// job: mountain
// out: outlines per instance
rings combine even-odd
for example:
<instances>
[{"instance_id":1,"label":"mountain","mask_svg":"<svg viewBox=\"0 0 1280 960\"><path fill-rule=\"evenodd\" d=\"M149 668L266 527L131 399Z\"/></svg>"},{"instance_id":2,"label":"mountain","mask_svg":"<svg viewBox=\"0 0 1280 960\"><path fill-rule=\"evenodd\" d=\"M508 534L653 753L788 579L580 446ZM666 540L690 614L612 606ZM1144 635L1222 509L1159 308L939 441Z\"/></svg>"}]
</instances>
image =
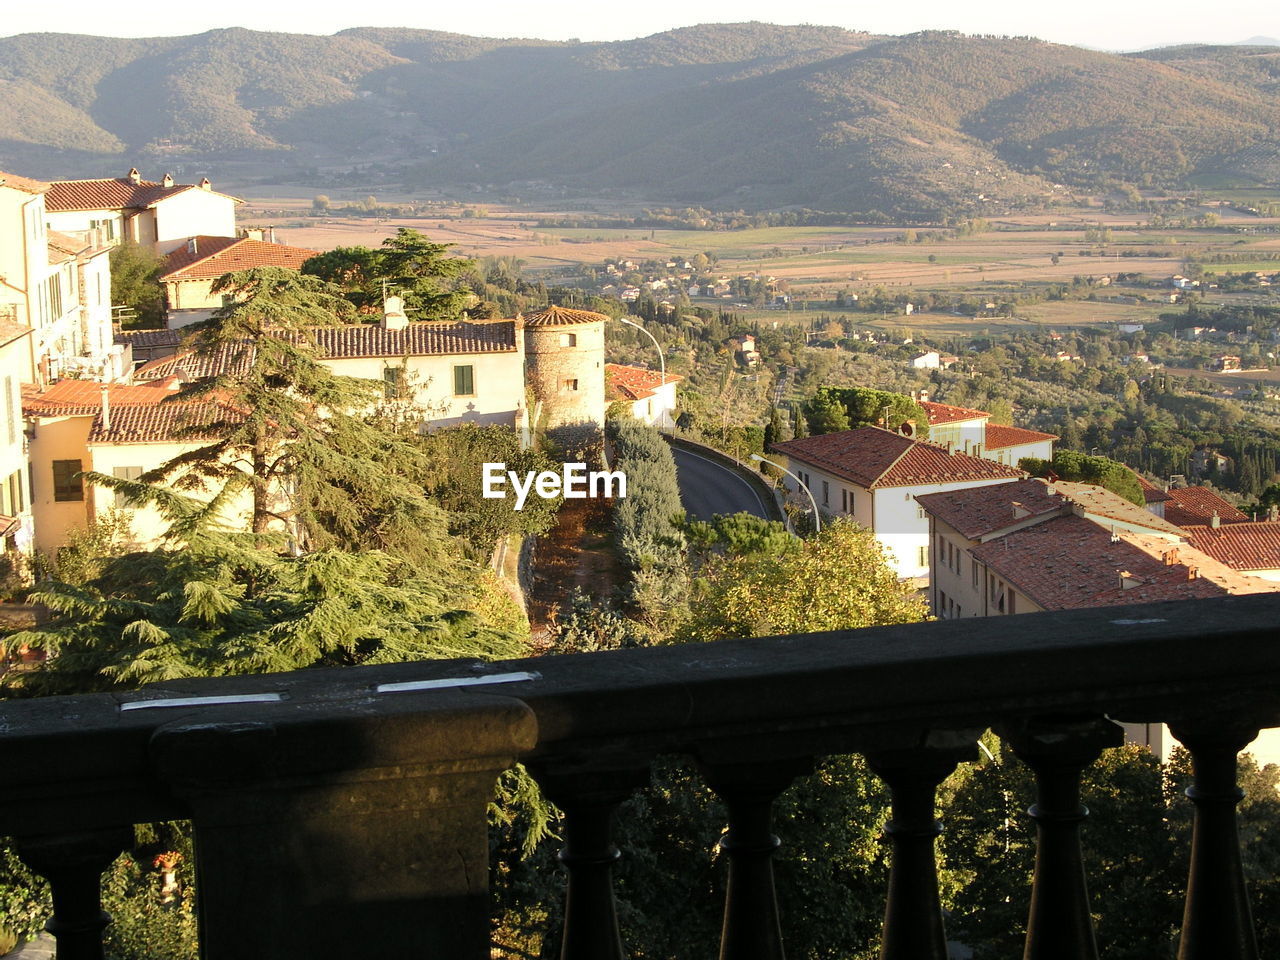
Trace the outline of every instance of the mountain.
<instances>
[{"instance_id":1,"label":"mountain","mask_svg":"<svg viewBox=\"0 0 1280 960\"><path fill-rule=\"evenodd\" d=\"M228 29L187 37L130 40L39 33L0 39L0 164L32 175L69 176L159 158L274 158L293 171L370 162L415 184L541 184L587 191L617 191L652 201L755 208L785 206L934 215L1036 204L1068 188L1092 190L1127 184L1183 189L1204 174L1274 183L1280 164L1280 49L1260 45L1178 46L1121 56L1024 38L975 37L940 31L891 38L828 27L743 23L684 28L630 41L588 43L479 38L421 30L362 28L322 37Z\"/></svg>"}]
</instances>

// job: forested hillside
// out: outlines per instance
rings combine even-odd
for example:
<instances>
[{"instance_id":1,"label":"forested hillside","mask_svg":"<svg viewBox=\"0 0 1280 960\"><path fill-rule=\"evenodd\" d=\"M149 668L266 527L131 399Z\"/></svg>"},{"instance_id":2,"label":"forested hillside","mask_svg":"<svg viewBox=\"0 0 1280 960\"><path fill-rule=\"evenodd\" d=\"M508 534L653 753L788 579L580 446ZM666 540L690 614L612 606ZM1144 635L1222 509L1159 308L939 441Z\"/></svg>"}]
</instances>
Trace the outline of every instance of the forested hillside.
<instances>
[{"instance_id":1,"label":"forested hillside","mask_svg":"<svg viewBox=\"0 0 1280 960\"><path fill-rule=\"evenodd\" d=\"M487 39L408 29L354 29L329 37L219 30L191 37L134 40L48 34L0 38L0 165L52 176L81 175L106 163L257 156L279 158L294 173L344 162L378 162L417 185L541 183L583 190L624 190L643 199L766 208L792 204L827 210L921 214L1032 205L1069 192L1127 186L1185 189L1205 175L1266 182L1280 173L1280 49L1272 47L1178 47L1120 56L1022 38L969 37L942 31L886 38L833 27L707 24L629 41L590 43Z\"/></svg>"}]
</instances>

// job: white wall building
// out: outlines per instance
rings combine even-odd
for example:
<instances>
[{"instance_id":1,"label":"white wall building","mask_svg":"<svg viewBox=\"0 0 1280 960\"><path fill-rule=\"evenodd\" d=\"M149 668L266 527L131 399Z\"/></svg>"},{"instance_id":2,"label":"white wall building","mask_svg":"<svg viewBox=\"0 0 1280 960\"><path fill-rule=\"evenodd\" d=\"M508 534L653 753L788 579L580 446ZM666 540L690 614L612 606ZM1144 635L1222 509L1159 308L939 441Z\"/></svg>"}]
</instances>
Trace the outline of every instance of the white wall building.
<instances>
[{"instance_id":1,"label":"white wall building","mask_svg":"<svg viewBox=\"0 0 1280 960\"><path fill-rule=\"evenodd\" d=\"M915 497L931 493L1012 482L1026 474L988 459L971 456L928 442L917 441L877 427L863 427L852 430L781 442L770 449L786 458L785 467L796 473L810 490L820 511L829 516L849 516L874 533L896 573L903 578L926 578L929 573L929 523ZM798 497L796 502L807 506L809 501L790 478L784 478L789 494Z\"/></svg>"},{"instance_id":2,"label":"white wall building","mask_svg":"<svg viewBox=\"0 0 1280 960\"><path fill-rule=\"evenodd\" d=\"M661 372L630 366L609 363L605 365L606 399L609 403L618 402L626 404L635 418L649 425L664 429L674 429L677 404L677 384L685 378L674 374L666 374L665 381Z\"/></svg>"}]
</instances>

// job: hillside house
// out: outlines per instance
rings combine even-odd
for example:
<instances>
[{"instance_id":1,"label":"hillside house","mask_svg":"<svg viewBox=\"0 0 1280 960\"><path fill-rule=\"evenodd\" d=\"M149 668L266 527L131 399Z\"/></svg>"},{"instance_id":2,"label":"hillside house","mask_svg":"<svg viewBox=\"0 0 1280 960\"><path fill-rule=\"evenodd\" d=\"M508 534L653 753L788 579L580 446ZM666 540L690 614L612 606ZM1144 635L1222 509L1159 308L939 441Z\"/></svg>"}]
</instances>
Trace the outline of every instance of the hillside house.
<instances>
[{"instance_id":1,"label":"hillside house","mask_svg":"<svg viewBox=\"0 0 1280 960\"><path fill-rule=\"evenodd\" d=\"M234 237L236 233L235 208L242 200L213 190L207 178L196 184L179 184L167 173L161 181L145 181L135 167L123 178L53 181L46 197L49 228L66 233L95 233L102 243L131 242L150 247L162 255L180 247L192 236Z\"/></svg>"},{"instance_id":2,"label":"hillside house","mask_svg":"<svg viewBox=\"0 0 1280 960\"><path fill-rule=\"evenodd\" d=\"M215 281L225 274L257 267L280 267L297 271L309 259L317 255L316 251L257 239L200 235L188 238L184 246L176 248L167 255L159 279L164 289L167 307L167 323L170 328L177 328L208 319L224 302L224 295L213 293L212 288Z\"/></svg>"},{"instance_id":3,"label":"hillside house","mask_svg":"<svg viewBox=\"0 0 1280 960\"><path fill-rule=\"evenodd\" d=\"M930 493L1007 483L1025 476L1023 472L991 460L962 453L931 442L917 441L878 427L861 428L772 444L771 450L786 457L783 465L798 475L811 492L820 512L828 516L849 516L872 531L883 547L894 571L902 578L928 577L928 520L915 498ZM808 499L789 476L784 479L788 492L798 504L808 507Z\"/></svg>"},{"instance_id":4,"label":"hillside house","mask_svg":"<svg viewBox=\"0 0 1280 960\"><path fill-rule=\"evenodd\" d=\"M935 351L928 351L915 356L910 360L909 364L912 369L939 369L941 366L941 357L939 353Z\"/></svg>"},{"instance_id":5,"label":"hillside house","mask_svg":"<svg viewBox=\"0 0 1280 960\"><path fill-rule=\"evenodd\" d=\"M609 363L605 365L606 398L610 403L617 402L625 404L635 418L649 425L665 430L674 429L677 404L677 384L683 380L683 376L667 373L664 378L661 372L630 366Z\"/></svg>"}]
</instances>

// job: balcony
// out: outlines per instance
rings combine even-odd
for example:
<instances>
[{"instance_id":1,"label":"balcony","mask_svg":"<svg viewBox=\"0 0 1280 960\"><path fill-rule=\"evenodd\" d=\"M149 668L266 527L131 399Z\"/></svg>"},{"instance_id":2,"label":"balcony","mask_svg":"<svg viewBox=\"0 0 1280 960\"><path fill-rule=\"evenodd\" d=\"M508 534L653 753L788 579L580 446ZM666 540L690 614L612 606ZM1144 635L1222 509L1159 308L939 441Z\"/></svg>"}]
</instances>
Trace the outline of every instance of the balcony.
<instances>
[{"instance_id":1,"label":"balcony","mask_svg":"<svg viewBox=\"0 0 1280 960\"><path fill-rule=\"evenodd\" d=\"M1097 957L1081 849L1080 772L1121 735L1115 721L1167 722L1194 756L1194 826L1179 956L1183 960L1257 958L1237 835L1236 755L1263 727L1280 726L1280 598L1265 594L1203 601L959 621L494 663L444 661L164 683L131 692L0 703L0 740L4 761L0 832L14 834L24 859L53 885L55 914L50 922L62 960L102 957L99 874L130 841L132 824L185 818L195 827L202 951L204 958L431 957L478 960L490 956L486 810L498 772L522 760L564 813L565 960L624 958L611 889L613 815L659 755L691 756L725 804L729 823L720 845L728 874L721 958L778 960L790 918L778 916L772 873L771 803L814 758L836 753L862 753L892 791L891 856L881 955L892 960L940 960L947 955L934 859L936 787L958 763L975 758L975 735L987 727L998 729L1036 776L1037 856L1028 912L1026 959Z\"/></svg>"}]
</instances>

